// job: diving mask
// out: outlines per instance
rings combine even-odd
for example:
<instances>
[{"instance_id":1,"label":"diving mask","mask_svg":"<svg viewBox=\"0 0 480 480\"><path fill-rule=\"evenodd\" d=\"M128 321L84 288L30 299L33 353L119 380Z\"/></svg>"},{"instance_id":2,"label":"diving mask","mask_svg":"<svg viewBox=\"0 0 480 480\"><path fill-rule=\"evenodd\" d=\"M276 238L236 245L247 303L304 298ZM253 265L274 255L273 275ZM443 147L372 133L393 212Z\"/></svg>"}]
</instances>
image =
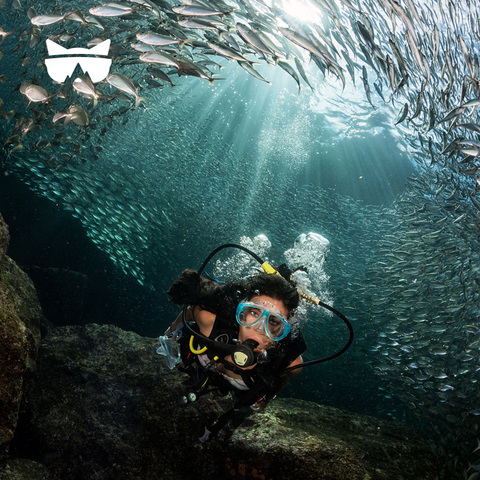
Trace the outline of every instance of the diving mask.
<instances>
[{"instance_id":1,"label":"diving mask","mask_svg":"<svg viewBox=\"0 0 480 480\"><path fill-rule=\"evenodd\" d=\"M291 326L283 316L278 308L269 302L257 301L246 301L241 303L237 306L236 315L237 322L241 325L247 327L251 327L255 325L262 328L271 340L278 341L286 337L291 330Z\"/></svg>"}]
</instances>

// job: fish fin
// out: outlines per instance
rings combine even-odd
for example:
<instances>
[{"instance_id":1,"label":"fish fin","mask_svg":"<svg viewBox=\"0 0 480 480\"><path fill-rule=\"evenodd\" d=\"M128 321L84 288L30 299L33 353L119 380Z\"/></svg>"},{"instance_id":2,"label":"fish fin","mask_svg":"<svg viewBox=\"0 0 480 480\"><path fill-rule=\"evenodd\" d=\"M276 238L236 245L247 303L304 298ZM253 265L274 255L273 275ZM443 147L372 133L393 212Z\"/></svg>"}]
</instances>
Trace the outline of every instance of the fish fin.
<instances>
[{"instance_id":1,"label":"fish fin","mask_svg":"<svg viewBox=\"0 0 480 480\"><path fill-rule=\"evenodd\" d=\"M225 80L225 78L207 78L210 84L213 85L215 84L213 83L217 80Z\"/></svg>"},{"instance_id":2,"label":"fish fin","mask_svg":"<svg viewBox=\"0 0 480 480\"><path fill-rule=\"evenodd\" d=\"M179 40L179 46L181 50L186 43L190 43L195 41L195 39L188 39L188 38L184 40Z\"/></svg>"},{"instance_id":3,"label":"fish fin","mask_svg":"<svg viewBox=\"0 0 480 480\"><path fill-rule=\"evenodd\" d=\"M136 99L135 104L135 108L139 108L138 107L141 101L147 102L150 102L151 100L141 96L137 96Z\"/></svg>"},{"instance_id":4,"label":"fish fin","mask_svg":"<svg viewBox=\"0 0 480 480\"><path fill-rule=\"evenodd\" d=\"M68 115L64 112L57 112L52 119L53 123L55 123L59 120L63 118Z\"/></svg>"}]
</instances>

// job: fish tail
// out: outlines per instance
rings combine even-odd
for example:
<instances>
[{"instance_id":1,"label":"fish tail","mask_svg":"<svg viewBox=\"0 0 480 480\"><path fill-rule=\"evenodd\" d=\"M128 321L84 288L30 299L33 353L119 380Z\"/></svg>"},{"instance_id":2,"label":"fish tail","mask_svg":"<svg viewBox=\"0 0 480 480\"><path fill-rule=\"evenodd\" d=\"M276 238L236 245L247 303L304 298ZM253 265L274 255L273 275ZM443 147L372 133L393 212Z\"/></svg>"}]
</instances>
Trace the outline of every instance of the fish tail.
<instances>
[{"instance_id":1,"label":"fish tail","mask_svg":"<svg viewBox=\"0 0 480 480\"><path fill-rule=\"evenodd\" d=\"M225 78L221 78L217 77L218 78L208 78L209 83L212 85L214 85L214 82L220 80L225 80Z\"/></svg>"},{"instance_id":2,"label":"fish tail","mask_svg":"<svg viewBox=\"0 0 480 480\"><path fill-rule=\"evenodd\" d=\"M179 40L179 46L181 50L185 44L188 43L190 43L196 40L192 39L187 39L189 38L183 40Z\"/></svg>"},{"instance_id":3,"label":"fish tail","mask_svg":"<svg viewBox=\"0 0 480 480\"><path fill-rule=\"evenodd\" d=\"M64 112L59 112L55 114L52 120L53 123L55 123L63 118L67 116L68 115Z\"/></svg>"},{"instance_id":4,"label":"fish tail","mask_svg":"<svg viewBox=\"0 0 480 480\"><path fill-rule=\"evenodd\" d=\"M137 96L136 99L135 104L135 108L139 108L138 107L141 101L145 102L149 102L152 101L146 98L141 96Z\"/></svg>"},{"instance_id":5,"label":"fish tail","mask_svg":"<svg viewBox=\"0 0 480 480\"><path fill-rule=\"evenodd\" d=\"M99 99L103 99L108 102L116 98L115 96L102 94L98 94L96 98L97 100Z\"/></svg>"}]
</instances>

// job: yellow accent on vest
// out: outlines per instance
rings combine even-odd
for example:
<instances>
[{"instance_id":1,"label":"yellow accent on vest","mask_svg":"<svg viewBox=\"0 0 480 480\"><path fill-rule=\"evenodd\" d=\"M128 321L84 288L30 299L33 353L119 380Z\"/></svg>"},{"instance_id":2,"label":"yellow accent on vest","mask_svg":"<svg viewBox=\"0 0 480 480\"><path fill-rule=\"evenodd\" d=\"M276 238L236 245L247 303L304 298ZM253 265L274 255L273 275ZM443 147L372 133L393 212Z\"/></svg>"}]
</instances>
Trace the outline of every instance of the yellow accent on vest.
<instances>
[{"instance_id":1,"label":"yellow accent on vest","mask_svg":"<svg viewBox=\"0 0 480 480\"><path fill-rule=\"evenodd\" d=\"M200 354L204 353L207 349L207 347L206 346L199 350L195 350L193 346L193 344L194 336L192 335L190 339L189 345L191 352L197 355Z\"/></svg>"},{"instance_id":2,"label":"yellow accent on vest","mask_svg":"<svg viewBox=\"0 0 480 480\"><path fill-rule=\"evenodd\" d=\"M263 269L267 274L275 274L280 275L278 271L274 269L271 265L266 262L265 262L261 265Z\"/></svg>"}]
</instances>

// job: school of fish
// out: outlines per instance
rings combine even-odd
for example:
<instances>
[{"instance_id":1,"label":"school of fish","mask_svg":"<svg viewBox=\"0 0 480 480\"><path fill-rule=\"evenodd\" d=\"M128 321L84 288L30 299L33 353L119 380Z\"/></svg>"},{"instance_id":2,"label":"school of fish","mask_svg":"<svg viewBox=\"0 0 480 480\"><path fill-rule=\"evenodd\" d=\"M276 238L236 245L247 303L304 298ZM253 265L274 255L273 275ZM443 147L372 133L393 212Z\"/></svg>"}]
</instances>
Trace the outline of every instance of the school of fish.
<instances>
[{"instance_id":1,"label":"school of fish","mask_svg":"<svg viewBox=\"0 0 480 480\"><path fill-rule=\"evenodd\" d=\"M480 479L480 455L478 449L465 461L476 446L480 419L478 396L480 333L480 217L479 62L480 20L477 2L436 0L311 0L310 7L322 13L323 23L303 23L281 10L280 2L264 0L143 0L44 4L17 0L0 2L0 122L1 170L18 175L35 191L59 203L82 221L90 237L127 273L152 288L152 278L164 261L152 253L161 248L166 258L187 249L191 242L210 244L212 235L227 242L244 234L241 227L256 223L263 209L287 211L309 223L322 225L322 234L337 240L325 268L330 269L330 292L342 291L341 307L356 320L358 357L418 416L429 421L437 437L436 452L446 469L439 476L446 479L452 470L462 471L468 480ZM241 175L247 163L214 132L207 140L196 128L175 92L199 81L220 82L229 75L229 62L235 62L259 82L270 82L259 64L283 69L297 89L314 89L304 66L316 65L319 76L343 89L348 82L363 89L366 100L373 110L388 102L399 112L394 124L405 129L408 152L418 169L401 196L389 208L366 207L328 192L304 192L285 200L280 187L294 189L287 179L273 178L262 194L262 209L220 217L216 214L224 206L218 192L234 206L250 195L248 180ZM50 81L45 70L46 38L67 47L93 47L110 38L111 71L104 81L94 84L88 74L76 70L63 84ZM130 129L140 114L150 120L153 132L142 132L141 142L152 148L148 164L140 168L134 158L140 138L124 138L118 142L122 129ZM164 111L175 108L179 123L159 122L152 113L154 106ZM276 218L288 242L299 233L282 217ZM201 233L180 220L193 217L205 227ZM110 149L122 151L122 160L106 163ZM198 170L211 181L207 188L197 176Z\"/></svg>"}]
</instances>

